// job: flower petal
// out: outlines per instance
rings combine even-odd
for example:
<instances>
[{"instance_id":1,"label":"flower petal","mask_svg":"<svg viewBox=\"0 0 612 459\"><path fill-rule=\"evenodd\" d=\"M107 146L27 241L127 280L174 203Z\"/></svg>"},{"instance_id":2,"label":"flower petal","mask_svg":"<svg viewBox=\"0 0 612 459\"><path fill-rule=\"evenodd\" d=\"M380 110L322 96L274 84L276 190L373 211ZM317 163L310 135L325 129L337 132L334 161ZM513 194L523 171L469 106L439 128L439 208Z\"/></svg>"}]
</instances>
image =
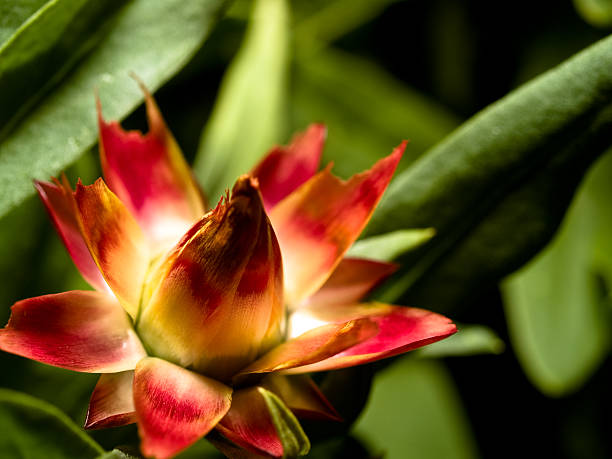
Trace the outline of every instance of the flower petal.
<instances>
[{"instance_id":1,"label":"flower petal","mask_svg":"<svg viewBox=\"0 0 612 459\"><path fill-rule=\"evenodd\" d=\"M288 369L282 373L289 374L295 374L316 371L323 371L342 368L362 364L397 355L440 340L454 334L457 330L455 325L447 318L439 314L421 309L375 303L369 305L349 306L329 308L319 308L315 310L301 310L294 313L290 321L299 321L303 315L314 315L317 319L335 323L343 323L347 320L362 320L366 318L377 324L379 332L373 336L354 345L324 360L297 368Z\"/></svg>"},{"instance_id":2,"label":"flower petal","mask_svg":"<svg viewBox=\"0 0 612 459\"><path fill-rule=\"evenodd\" d=\"M256 386L236 391L233 395L231 408L222 420L217 424L216 429L228 439L240 446L256 454L262 454L268 457L283 457L283 445L278 435L265 401Z\"/></svg>"},{"instance_id":3,"label":"flower petal","mask_svg":"<svg viewBox=\"0 0 612 459\"><path fill-rule=\"evenodd\" d=\"M320 390L316 384L309 376L305 375L286 376L275 374L271 374L261 382L261 386L278 395L285 403L298 417L307 419L318 420L325 420L342 421L342 418Z\"/></svg>"},{"instance_id":4,"label":"flower petal","mask_svg":"<svg viewBox=\"0 0 612 459\"><path fill-rule=\"evenodd\" d=\"M305 132L295 135L290 145L286 147L279 146L272 149L252 171L251 175L258 178L263 199L266 210L270 211L274 206L315 174L319 165L326 135L326 127L321 124L311 124Z\"/></svg>"},{"instance_id":5,"label":"flower petal","mask_svg":"<svg viewBox=\"0 0 612 459\"><path fill-rule=\"evenodd\" d=\"M241 383L249 374L268 373L313 364L330 357L356 345L361 342L376 335L379 327L373 322L366 318L339 323L331 323L313 329L299 336L279 345L239 372L234 379L234 383Z\"/></svg>"},{"instance_id":6,"label":"flower petal","mask_svg":"<svg viewBox=\"0 0 612 459\"><path fill-rule=\"evenodd\" d=\"M83 238L79 224L78 212L74 199L74 193L63 176L63 182L52 183L40 181L34 181L35 187L59 235L67 249L73 261L83 277L92 287L101 292L110 292L109 288L95 263Z\"/></svg>"},{"instance_id":7,"label":"flower petal","mask_svg":"<svg viewBox=\"0 0 612 459\"><path fill-rule=\"evenodd\" d=\"M133 369L138 361L146 354L137 336L132 329L130 320L115 299L105 294L92 291L70 291L64 293L41 296L20 301L13 305L10 320L4 329L0 330L0 349L48 364L76 371L95 373L110 373Z\"/></svg>"},{"instance_id":8,"label":"flower petal","mask_svg":"<svg viewBox=\"0 0 612 459\"><path fill-rule=\"evenodd\" d=\"M220 380L226 380L262 352L275 345L280 339L280 326L283 319L282 274L280 250L273 231L263 208L255 180L245 175L236 182L230 201L218 206L190 230L161 267L161 283L144 310L138 325L139 334L156 355Z\"/></svg>"},{"instance_id":9,"label":"flower petal","mask_svg":"<svg viewBox=\"0 0 612 459\"><path fill-rule=\"evenodd\" d=\"M87 186L77 183L75 198L80 217L82 233L85 241L94 260L108 284L124 308L132 317L136 317L139 305L142 286L149 262L149 256L144 237L138 225L130 213L121 202L107 187L102 179L98 179L93 185Z\"/></svg>"},{"instance_id":10,"label":"flower petal","mask_svg":"<svg viewBox=\"0 0 612 459\"><path fill-rule=\"evenodd\" d=\"M232 389L219 382L157 358L144 358L136 367L134 379L134 401L140 436L142 441L141 447L143 454L161 459L171 457L186 448L205 435L223 418L230 408L232 396Z\"/></svg>"},{"instance_id":11,"label":"flower petal","mask_svg":"<svg viewBox=\"0 0 612 459\"><path fill-rule=\"evenodd\" d=\"M327 305L343 305L356 303L371 291L385 279L398 269L398 265L390 263L358 258L344 258L339 264L321 288L308 298L308 305L316 306Z\"/></svg>"},{"instance_id":12,"label":"flower petal","mask_svg":"<svg viewBox=\"0 0 612 459\"><path fill-rule=\"evenodd\" d=\"M327 279L342 257L364 228L388 184L405 148L405 141L388 156L377 162L370 170L354 176L349 181L342 181L331 174L329 167L316 175L274 207L270 215L271 220L278 237L282 252L285 277L285 293L288 304L295 306L318 289Z\"/></svg>"},{"instance_id":13,"label":"flower petal","mask_svg":"<svg viewBox=\"0 0 612 459\"><path fill-rule=\"evenodd\" d=\"M134 371L126 371L117 373L103 374L101 375L91 397L84 428L89 429L97 429L122 426L136 422L135 410L133 400L133 393L132 388L134 376Z\"/></svg>"},{"instance_id":14,"label":"flower petal","mask_svg":"<svg viewBox=\"0 0 612 459\"><path fill-rule=\"evenodd\" d=\"M100 153L104 176L111 189L130 210L155 245L166 244L170 246L176 242L192 224L198 220L205 212L205 203L203 195L173 136L169 131L154 100L147 90L141 85L144 92L150 130L145 136L137 131L125 132L117 122L106 122L102 117L100 105L98 100L98 111L100 138Z\"/></svg>"}]
</instances>

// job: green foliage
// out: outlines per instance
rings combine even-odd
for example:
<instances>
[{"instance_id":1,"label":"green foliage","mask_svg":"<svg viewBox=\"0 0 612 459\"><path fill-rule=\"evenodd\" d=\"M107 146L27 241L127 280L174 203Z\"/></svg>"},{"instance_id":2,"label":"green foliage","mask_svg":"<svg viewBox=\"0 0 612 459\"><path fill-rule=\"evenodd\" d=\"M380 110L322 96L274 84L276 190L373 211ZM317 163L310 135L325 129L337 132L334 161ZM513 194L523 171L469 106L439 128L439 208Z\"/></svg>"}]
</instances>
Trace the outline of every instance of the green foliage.
<instances>
[{"instance_id":1,"label":"green foliage","mask_svg":"<svg viewBox=\"0 0 612 459\"><path fill-rule=\"evenodd\" d=\"M560 396L576 389L593 373L609 350L610 328L609 293L606 286L612 285L612 212L609 202L612 191L610 180L612 172L612 156L606 155L595 166L580 189L559 232L551 244L531 262L505 282L506 310L513 345L527 374L535 385L547 394Z\"/></svg>"},{"instance_id":2,"label":"green foliage","mask_svg":"<svg viewBox=\"0 0 612 459\"><path fill-rule=\"evenodd\" d=\"M8 459L29 458L35 458L64 459L69 457L82 459L96 458L103 453L103 449L92 440L57 408L42 401L18 392L0 389L0 428L2 432L0 436L0 449L3 457Z\"/></svg>"},{"instance_id":3,"label":"green foliage","mask_svg":"<svg viewBox=\"0 0 612 459\"><path fill-rule=\"evenodd\" d=\"M238 176L249 171L269 148L282 140L284 132L283 126L288 58L289 34L288 28L289 14L286 0L257 0L254 5L247 33L241 48L225 75L214 110L204 132L194 168L197 176L215 202L225 189L231 187Z\"/></svg>"},{"instance_id":4,"label":"green foliage","mask_svg":"<svg viewBox=\"0 0 612 459\"><path fill-rule=\"evenodd\" d=\"M273 393L263 388L259 387L258 389L265 402L270 414L276 430L283 446L283 457L288 459L306 455L310 449L310 443L301 426L293 414L282 401L280 398Z\"/></svg>"},{"instance_id":5,"label":"green foliage","mask_svg":"<svg viewBox=\"0 0 612 459\"><path fill-rule=\"evenodd\" d=\"M433 358L487 354L499 354L504 351L505 344L491 328L480 325L458 325L458 332L450 337L411 352L418 357Z\"/></svg>"},{"instance_id":6,"label":"green foliage","mask_svg":"<svg viewBox=\"0 0 612 459\"><path fill-rule=\"evenodd\" d=\"M93 92L97 88L103 103L105 117L112 119L122 119L142 101L142 94L129 76L130 71L136 73L153 91L184 66L206 37L212 23L224 2L220 0L199 0L187 3L180 1L152 2L136 0L124 5L113 15L98 38L96 28L84 30L74 38L76 43L62 44L62 49L74 50L73 58L81 57L83 34L90 32L98 42L76 62L70 61L71 69L36 69L54 80L53 90L42 97L37 94L35 103L31 102L26 114L17 114L22 120L0 139L0 215L4 215L7 211L33 192L32 178L46 179L63 169L94 144L97 138L97 132ZM18 30L20 40L10 41L9 45L0 49L0 62L5 62L12 46L31 32L26 26ZM27 23L33 27L31 33L36 36L42 15L55 13L55 8L48 8L41 16ZM10 86L1 90L3 94L16 90ZM25 53L28 60L36 58ZM55 30L50 27L47 32L51 33ZM41 33L48 30L43 27Z\"/></svg>"},{"instance_id":7,"label":"green foliage","mask_svg":"<svg viewBox=\"0 0 612 459\"><path fill-rule=\"evenodd\" d=\"M314 54L298 55L296 59L293 89L293 107L294 130L303 129L310 121L324 121L329 130L323 159L324 163L334 161L334 173L346 177L370 168L375 161L386 155L406 137L409 141L405 154L400 164L400 170L406 167L426 150L440 140L458 124L458 119L447 110L416 91L407 87L379 67L368 61L334 49L328 49Z\"/></svg>"},{"instance_id":8,"label":"green foliage","mask_svg":"<svg viewBox=\"0 0 612 459\"><path fill-rule=\"evenodd\" d=\"M459 401L448 375L440 364L434 362L403 358L376 375L369 402L362 416L354 427L353 432L370 444L373 451L389 459L396 459L406 458L407 451L411 457L422 459L436 459L440 458L457 459L476 458L478 455Z\"/></svg>"},{"instance_id":9,"label":"green foliage","mask_svg":"<svg viewBox=\"0 0 612 459\"><path fill-rule=\"evenodd\" d=\"M577 10L587 22L595 26L602 27L608 27L612 26L612 1L608 0L574 0L574 4Z\"/></svg>"},{"instance_id":10,"label":"green foliage","mask_svg":"<svg viewBox=\"0 0 612 459\"><path fill-rule=\"evenodd\" d=\"M590 163L612 143L610 99L612 95L612 37L596 44L492 105L463 125L404 172L392 183L366 231L368 236L409 227L435 227L437 234L418 254L418 258L406 261L401 286L411 304L436 304L449 308L485 286L489 286L527 260L551 237L583 172Z\"/></svg>"},{"instance_id":11,"label":"green foliage","mask_svg":"<svg viewBox=\"0 0 612 459\"><path fill-rule=\"evenodd\" d=\"M425 229L417 229L399 230L384 234L360 240L353 244L347 253L347 256L374 259L382 261L392 261L402 255L419 247L428 241L435 235L435 231L430 227Z\"/></svg>"}]
</instances>

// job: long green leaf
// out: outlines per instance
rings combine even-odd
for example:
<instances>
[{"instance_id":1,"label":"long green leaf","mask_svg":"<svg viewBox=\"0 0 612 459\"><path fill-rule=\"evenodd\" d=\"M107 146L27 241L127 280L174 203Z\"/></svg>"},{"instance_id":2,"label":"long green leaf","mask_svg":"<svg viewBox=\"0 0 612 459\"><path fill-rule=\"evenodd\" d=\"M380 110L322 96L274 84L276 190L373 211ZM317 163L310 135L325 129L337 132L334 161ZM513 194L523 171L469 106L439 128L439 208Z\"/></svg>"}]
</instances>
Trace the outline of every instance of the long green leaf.
<instances>
[{"instance_id":1,"label":"long green leaf","mask_svg":"<svg viewBox=\"0 0 612 459\"><path fill-rule=\"evenodd\" d=\"M0 216L33 192L32 178L47 179L64 168L95 143L97 134L93 92L98 89L103 103L105 117L112 119L122 119L142 101L142 94L128 73L135 72L153 91L183 67L205 39L224 2L223 0L199 0L187 2L176 0L157 2L133 0L118 10L97 46L70 72L56 83L53 91L33 106L26 116L0 143Z\"/></svg>"},{"instance_id":2,"label":"long green leaf","mask_svg":"<svg viewBox=\"0 0 612 459\"><path fill-rule=\"evenodd\" d=\"M353 432L370 444L372 451L389 459L402 459L408 457L423 459L464 459L477 457L474 441L451 379L442 366L436 362L404 358L399 360L376 375L369 403L362 416L353 428Z\"/></svg>"},{"instance_id":3,"label":"long green leaf","mask_svg":"<svg viewBox=\"0 0 612 459\"><path fill-rule=\"evenodd\" d=\"M314 54L296 56L292 106L295 131L314 121L323 121L328 127L328 136L324 152L324 163L334 161L334 173L346 177L369 168L378 159L387 154L404 139L410 140L399 168L405 168L427 149L439 141L457 125L459 120L443 107L403 84L371 62L344 52L330 48Z\"/></svg>"},{"instance_id":4,"label":"long green leaf","mask_svg":"<svg viewBox=\"0 0 612 459\"><path fill-rule=\"evenodd\" d=\"M612 163L612 155L606 155L594 168L581 188L566 217L560 231L550 245L529 264L504 282L505 304L512 343L527 374L536 386L549 395L560 396L579 388L599 365L609 350L610 330L607 292L602 283L612 286L612 210L610 206Z\"/></svg>"},{"instance_id":5,"label":"long green leaf","mask_svg":"<svg viewBox=\"0 0 612 459\"><path fill-rule=\"evenodd\" d=\"M0 436L0 450L3 458L9 459L34 458L62 459L71 458L96 458L105 451L90 438L65 415L52 405L21 393L0 388L0 428L2 432Z\"/></svg>"},{"instance_id":6,"label":"long green leaf","mask_svg":"<svg viewBox=\"0 0 612 459\"><path fill-rule=\"evenodd\" d=\"M284 126L284 101L288 61L289 13L286 0L256 0L247 33L241 48L224 77L217 101L210 119L204 131L194 168L197 175L206 190L214 199L222 193L224 189L230 187L239 175L246 173L269 148L283 140Z\"/></svg>"},{"instance_id":7,"label":"long green leaf","mask_svg":"<svg viewBox=\"0 0 612 459\"><path fill-rule=\"evenodd\" d=\"M578 182L588 165L612 143L612 36L592 46L565 63L546 73L484 110L427 153L395 180L366 231L367 235L378 234L401 228L434 227L438 233L412 260L404 260L404 276L387 300L396 298L407 291L405 300L413 304L452 306L484 287L490 286L531 257L551 236L559 222Z\"/></svg>"},{"instance_id":8,"label":"long green leaf","mask_svg":"<svg viewBox=\"0 0 612 459\"><path fill-rule=\"evenodd\" d=\"M0 2L0 46L2 46L33 14L47 3L52 3L53 0L15 0L13 1L6 1Z\"/></svg>"}]
</instances>

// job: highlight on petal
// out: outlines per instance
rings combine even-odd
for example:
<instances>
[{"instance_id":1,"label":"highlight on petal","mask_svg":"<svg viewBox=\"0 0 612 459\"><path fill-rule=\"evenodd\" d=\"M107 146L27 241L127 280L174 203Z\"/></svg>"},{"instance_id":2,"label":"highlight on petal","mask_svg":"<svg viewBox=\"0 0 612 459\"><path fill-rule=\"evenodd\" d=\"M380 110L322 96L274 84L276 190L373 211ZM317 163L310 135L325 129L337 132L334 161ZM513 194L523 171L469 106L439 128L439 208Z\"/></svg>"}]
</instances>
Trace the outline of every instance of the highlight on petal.
<instances>
[{"instance_id":1,"label":"highlight on petal","mask_svg":"<svg viewBox=\"0 0 612 459\"><path fill-rule=\"evenodd\" d=\"M34 182L35 187L52 221L55 228L68 251L75 265L85 280L98 291L109 292L109 288L94 261L84 240L80 229L78 212L74 198L74 194L64 176L61 183L55 179L55 183L39 181Z\"/></svg>"},{"instance_id":2,"label":"highlight on petal","mask_svg":"<svg viewBox=\"0 0 612 459\"><path fill-rule=\"evenodd\" d=\"M290 410L300 418L316 420L323 420L342 421L341 417L324 395L313 380L308 375L302 375L286 376L272 373L262 380L260 385L280 397Z\"/></svg>"},{"instance_id":3,"label":"highlight on petal","mask_svg":"<svg viewBox=\"0 0 612 459\"><path fill-rule=\"evenodd\" d=\"M241 368L279 341L283 317L282 268L280 252L276 238L264 210L255 180L244 175L235 185L230 199L208 214L189 231L161 266L160 283L143 312L137 327L141 337L156 355L215 378L225 381Z\"/></svg>"},{"instance_id":4,"label":"highlight on petal","mask_svg":"<svg viewBox=\"0 0 612 459\"><path fill-rule=\"evenodd\" d=\"M129 212L117 197L108 188L102 179L98 179L93 185L85 186L80 183L76 186L75 200L80 216L80 223L84 239L94 260L109 286L125 309L134 319L137 315L143 283L149 262L149 254L144 237L137 223Z\"/></svg>"},{"instance_id":5,"label":"highlight on petal","mask_svg":"<svg viewBox=\"0 0 612 459\"><path fill-rule=\"evenodd\" d=\"M326 135L326 127L322 124L311 124L305 132L296 134L289 146L277 146L270 151L250 173L258 179L266 210L270 211L274 206L315 174L319 165Z\"/></svg>"},{"instance_id":6,"label":"highlight on petal","mask_svg":"<svg viewBox=\"0 0 612 459\"><path fill-rule=\"evenodd\" d=\"M48 364L76 371L95 373L111 373L133 369L138 361L146 354L125 312L114 298L102 293L91 291L71 291L62 293L42 296L19 301L13 305L9 321L5 328L0 331L0 349L12 353Z\"/></svg>"},{"instance_id":7,"label":"highlight on petal","mask_svg":"<svg viewBox=\"0 0 612 459\"><path fill-rule=\"evenodd\" d=\"M183 450L208 433L227 413L232 402L232 389L219 382L157 358L148 357L140 361L135 370L133 391L142 452L147 456L153 456L159 459L171 457Z\"/></svg>"},{"instance_id":8,"label":"highlight on petal","mask_svg":"<svg viewBox=\"0 0 612 459\"><path fill-rule=\"evenodd\" d=\"M228 439L247 450L257 454L278 458L283 457L283 446L277 432L265 401L258 387L250 387L233 392L232 405L229 411L217 425L216 429Z\"/></svg>"},{"instance_id":9,"label":"highlight on petal","mask_svg":"<svg viewBox=\"0 0 612 459\"><path fill-rule=\"evenodd\" d=\"M358 258L343 258L339 264L321 288L308 298L308 305L317 306L326 305L330 306L351 304L356 303L364 297L389 276L399 268L397 264Z\"/></svg>"},{"instance_id":10,"label":"highlight on petal","mask_svg":"<svg viewBox=\"0 0 612 459\"><path fill-rule=\"evenodd\" d=\"M141 83L145 98L148 120L150 131L145 135L137 131L124 131L118 122L107 122L103 119L99 99L98 103L98 113L100 137L100 154L104 176L111 190L115 193L134 215L155 246L174 243L205 213L205 201L201 191L173 136L169 131L153 98Z\"/></svg>"},{"instance_id":11,"label":"highlight on petal","mask_svg":"<svg viewBox=\"0 0 612 459\"><path fill-rule=\"evenodd\" d=\"M422 309L388 305L379 303L354 306L337 306L333 308L314 308L309 310L305 309L297 311L291 317L292 328L300 328L299 322L305 319L310 321L314 317L318 321L341 324L348 320L362 320L367 318L377 325L379 331L374 335L326 359L299 367L289 368L282 373L293 374L336 369L362 364L397 355L440 340L454 334L457 330L456 326L447 318L439 314Z\"/></svg>"},{"instance_id":12,"label":"highlight on petal","mask_svg":"<svg viewBox=\"0 0 612 459\"><path fill-rule=\"evenodd\" d=\"M117 373L103 374L101 375L91 397L84 427L87 429L97 429L122 426L136 422L135 410L133 400L133 393L132 389L134 376L134 371L126 371Z\"/></svg>"},{"instance_id":13,"label":"highlight on petal","mask_svg":"<svg viewBox=\"0 0 612 459\"><path fill-rule=\"evenodd\" d=\"M331 174L329 167L313 177L279 203L269 214L281 248L284 267L286 296L287 302L294 307L318 289L328 278L346 251L362 231L383 194L404 151L406 143L405 141L388 156L379 161L369 170L353 176L348 182L341 180Z\"/></svg>"},{"instance_id":14,"label":"highlight on petal","mask_svg":"<svg viewBox=\"0 0 612 459\"><path fill-rule=\"evenodd\" d=\"M356 319L341 323L330 323L313 329L276 347L239 372L234 378L234 382L241 383L249 374L267 373L310 365L329 358L366 340L376 335L378 331L378 325L367 318Z\"/></svg>"}]
</instances>

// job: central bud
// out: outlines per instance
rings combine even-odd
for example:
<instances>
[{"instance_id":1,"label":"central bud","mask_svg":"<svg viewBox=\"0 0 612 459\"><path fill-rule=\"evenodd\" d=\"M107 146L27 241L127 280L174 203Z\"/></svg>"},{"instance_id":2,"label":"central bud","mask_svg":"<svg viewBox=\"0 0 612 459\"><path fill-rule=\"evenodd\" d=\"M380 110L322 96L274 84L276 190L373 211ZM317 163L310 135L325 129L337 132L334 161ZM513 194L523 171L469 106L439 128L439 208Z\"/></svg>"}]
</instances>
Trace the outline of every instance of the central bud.
<instances>
[{"instance_id":1,"label":"central bud","mask_svg":"<svg viewBox=\"0 0 612 459\"><path fill-rule=\"evenodd\" d=\"M227 381L237 372L280 341L282 323L284 316L282 263L279 245L264 209L256 180L244 175L236 183L229 198L222 199L218 206L194 225L159 265L149 281L150 298L143 306L137 325L137 331L150 352L157 356L222 381Z\"/></svg>"}]
</instances>

